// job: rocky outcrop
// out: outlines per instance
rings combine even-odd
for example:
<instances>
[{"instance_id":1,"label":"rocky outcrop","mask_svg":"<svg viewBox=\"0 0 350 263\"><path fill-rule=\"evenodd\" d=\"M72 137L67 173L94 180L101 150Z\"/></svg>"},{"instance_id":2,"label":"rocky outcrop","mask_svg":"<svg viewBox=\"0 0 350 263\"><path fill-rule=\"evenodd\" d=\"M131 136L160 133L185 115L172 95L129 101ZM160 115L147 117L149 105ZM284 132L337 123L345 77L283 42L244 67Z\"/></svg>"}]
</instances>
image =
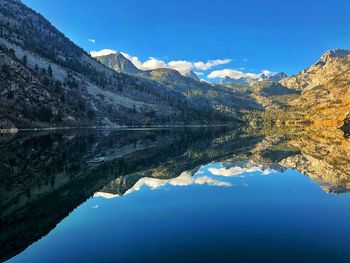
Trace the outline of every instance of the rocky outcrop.
<instances>
[{"instance_id":1,"label":"rocky outcrop","mask_svg":"<svg viewBox=\"0 0 350 263\"><path fill-rule=\"evenodd\" d=\"M292 89L301 90L302 92L300 97L290 103L292 106L305 114L305 119L313 123L317 126L326 126L339 127L343 126L344 121L350 112L350 51L346 50L337 49L325 53L317 63L297 75L281 80L281 84Z\"/></svg>"},{"instance_id":2,"label":"rocky outcrop","mask_svg":"<svg viewBox=\"0 0 350 263\"><path fill-rule=\"evenodd\" d=\"M270 76L269 76L267 80L274 81L274 82L278 82L282 80L283 79L288 77L284 72L280 72L274 75Z\"/></svg>"},{"instance_id":3,"label":"rocky outcrop","mask_svg":"<svg viewBox=\"0 0 350 263\"><path fill-rule=\"evenodd\" d=\"M296 75L282 79L280 82L282 85L292 89L300 90L311 89L318 86L323 85L332 80L338 77L339 73L348 71L349 67L350 55L350 50L335 49L337 50L331 50L326 52L315 64Z\"/></svg>"},{"instance_id":4,"label":"rocky outcrop","mask_svg":"<svg viewBox=\"0 0 350 263\"><path fill-rule=\"evenodd\" d=\"M116 72L128 74L133 75L137 75L143 72L139 69L129 60L121 53L117 52L118 53L114 53L102 56L94 56L95 60L96 59L103 64L116 71Z\"/></svg>"},{"instance_id":5,"label":"rocky outcrop","mask_svg":"<svg viewBox=\"0 0 350 263\"><path fill-rule=\"evenodd\" d=\"M196 73L194 71L190 70L182 74L186 77L188 77L193 79L197 81L200 81L200 79Z\"/></svg>"}]
</instances>

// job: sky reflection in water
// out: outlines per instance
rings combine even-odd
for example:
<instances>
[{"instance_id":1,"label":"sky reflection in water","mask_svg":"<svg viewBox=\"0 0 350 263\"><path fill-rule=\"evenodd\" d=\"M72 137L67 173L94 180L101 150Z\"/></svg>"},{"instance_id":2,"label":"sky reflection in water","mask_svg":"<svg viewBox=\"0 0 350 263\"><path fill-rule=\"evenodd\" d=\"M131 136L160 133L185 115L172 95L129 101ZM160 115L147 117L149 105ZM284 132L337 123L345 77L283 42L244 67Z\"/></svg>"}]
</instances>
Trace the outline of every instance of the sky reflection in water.
<instances>
[{"instance_id":1,"label":"sky reflection in water","mask_svg":"<svg viewBox=\"0 0 350 263\"><path fill-rule=\"evenodd\" d=\"M28 248L25 252L9 261L12 262L87 262L211 262L216 261L227 262L345 262L350 259L350 227L350 198L348 194L337 195L326 193L318 184L293 169L274 170L250 161L236 163L211 163L194 170L185 172L173 179L142 178L122 196L106 192L99 192L76 209L45 237Z\"/></svg>"}]
</instances>

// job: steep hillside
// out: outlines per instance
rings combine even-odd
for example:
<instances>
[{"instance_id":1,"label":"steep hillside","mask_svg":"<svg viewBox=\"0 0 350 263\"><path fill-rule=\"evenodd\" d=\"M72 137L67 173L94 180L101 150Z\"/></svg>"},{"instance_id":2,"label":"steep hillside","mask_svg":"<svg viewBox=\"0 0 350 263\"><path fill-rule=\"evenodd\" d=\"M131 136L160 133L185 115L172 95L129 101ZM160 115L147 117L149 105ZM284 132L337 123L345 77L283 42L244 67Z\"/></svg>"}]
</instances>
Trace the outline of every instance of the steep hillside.
<instances>
[{"instance_id":1,"label":"steep hillside","mask_svg":"<svg viewBox=\"0 0 350 263\"><path fill-rule=\"evenodd\" d=\"M348 117L350 113L350 51L337 49L337 50L326 52L318 62L303 72L293 77L281 81L281 84L295 89L302 90L302 94L299 98L292 102L293 106L306 113L306 118L317 125L325 126L323 125L341 127Z\"/></svg>"},{"instance_id":2,"label":"steep hillside","mask_svg":"<svg viewBox=\"0 0 350 263\"><path fill-rule=\"evenodd\" d=\"M225 87L229 88L233 91L237 91L245 94L258 103L265 110L277 110L287 108L289 108L289 101L299 96L301 92L294 89L291 89L283 86L277 82L268 80L264 80L255 83L249 86L244 85L230 84L226 84Z\"/></svg>"},{"instance_id":3,"label":"steep hillside","mask_svg":"<svg viewBox=\"0 0 350 263\"><path fill-rule=\"evenodd\" d=\"M183 75L190 78L191 78L195 80L200 81L200 79L196 73L193 71L191 70L187 72Z\"/></svg>"},{"instance_id":4,"label":"steep hillside","mask_svg":"<svg viewBox=\"0 0 350 263\"><path fill-rule=\"evenodd\" d=\"M331 50L326 52L315 64L296 75L282 79L280 83L284 86L298 90L310 89L310 88L325 84L327 82L337 77L337 73L339 73L348 69L350 50L337 49L335 50Z\"/></svg>"},{"instance_id":5,"label":"steep hillside","mask_svg":"<svg viewBox=\"0 0 350 263\"><path fill-rule=\"evenodd\" d=\"M283 86L277 82L265 80L266 81L261 81L255 84L251 88L252 94L251 96L259 103L263 106L265 110L275 110L289 107L288 102L289 100L299 96L300 92Z\"/></svg>"}]
</instances>

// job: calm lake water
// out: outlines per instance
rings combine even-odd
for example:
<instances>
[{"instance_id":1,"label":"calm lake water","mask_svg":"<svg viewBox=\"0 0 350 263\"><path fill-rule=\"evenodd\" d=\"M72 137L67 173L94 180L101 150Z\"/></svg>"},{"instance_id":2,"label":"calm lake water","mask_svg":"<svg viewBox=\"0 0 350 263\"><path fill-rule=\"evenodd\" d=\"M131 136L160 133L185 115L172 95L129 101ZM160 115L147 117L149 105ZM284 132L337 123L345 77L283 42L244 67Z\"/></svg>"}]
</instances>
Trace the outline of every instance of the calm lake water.
<instances>
[{"instance_id":1,"label":"calm lake water","mask_svg":"<svg viewBox=\"0 0 350 263\"><path fill-rule=\"evenodd\" d=\"M311 128L255 129L242 127L235 129L202 129L103 131L80 131L20 133L15 136L0 137L0 261L17 262L350 262L350 141L341 130L316 130Z\"/></svg>"}]
</instances>

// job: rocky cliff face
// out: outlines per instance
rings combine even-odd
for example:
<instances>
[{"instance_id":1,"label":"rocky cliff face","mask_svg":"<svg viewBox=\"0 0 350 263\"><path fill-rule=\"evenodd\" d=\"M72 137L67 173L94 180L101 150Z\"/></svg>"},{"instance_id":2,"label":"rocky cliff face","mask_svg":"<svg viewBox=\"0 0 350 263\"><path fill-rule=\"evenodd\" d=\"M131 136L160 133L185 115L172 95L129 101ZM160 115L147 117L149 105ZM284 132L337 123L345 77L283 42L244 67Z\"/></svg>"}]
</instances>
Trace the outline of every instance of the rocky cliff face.
<instances>
[{"instance_id":1,"label":"rocky cliff face","mask_svg":"<svg viewBox=\"0 0 350 263\"><path fill-rule=\"evenodd\" d=\"M336 50L327 51L315 64L296 75L282 79L280 83L285 86L293 89L300 90L311 89L317 86L323 85L331 80L336 79L340 73L345 72L349 69L350 54L349 50L336 49Z\"/></svg>"},{"instance_id":2,"label":"rocky cliff face","mask_svg":"<svg viewBox=\"0 0 350 263\"><path fill-rule=\"evenodd\" d=\"M183 74L186 78L187 77L191 78L197 81L200 81L200 79L196 73L193 71L191 70L186 72Z\"/></svg>"},{"instance_id":3,"label":"rocky cliff face","mask_svg":"<svg viewBox=\"0 0 350 263\"><path fill-rule=\"evenodd\" d=\"M268 80L276 82L282 81L281 80L288 77L284 72L279 72L281 73L278 73L274 75L268 77Z\"/></svg>"},{"instance_id":4,"label":"rocky cliff face","mask_svg":"<svg viewBox=\"0 0 350 263\"><path fill-rule=\"evenodd\" d=\"M321 59L315 64L298 75L282 80L280 84L303 91L299 98L292 102L292 105L306 113L306 119L312 121L315 125L324 126L330 126L341 127L350 112L350 51L337 49L339 50L329 51L323 55Z\"/></svg>"},{"instance_id":5,"label":"rocky cliff face","mask_svg":"<svg viewBox=\"0 0 350 263\"><path fill-rule=\"evenodd\" d=\"M118 52L102 56L92 56L96 59L103 64L119 73L123 73L133 75L137 75L143 72L139 69L129 60L122 54Z\"/></svg>"}]
</instances>

